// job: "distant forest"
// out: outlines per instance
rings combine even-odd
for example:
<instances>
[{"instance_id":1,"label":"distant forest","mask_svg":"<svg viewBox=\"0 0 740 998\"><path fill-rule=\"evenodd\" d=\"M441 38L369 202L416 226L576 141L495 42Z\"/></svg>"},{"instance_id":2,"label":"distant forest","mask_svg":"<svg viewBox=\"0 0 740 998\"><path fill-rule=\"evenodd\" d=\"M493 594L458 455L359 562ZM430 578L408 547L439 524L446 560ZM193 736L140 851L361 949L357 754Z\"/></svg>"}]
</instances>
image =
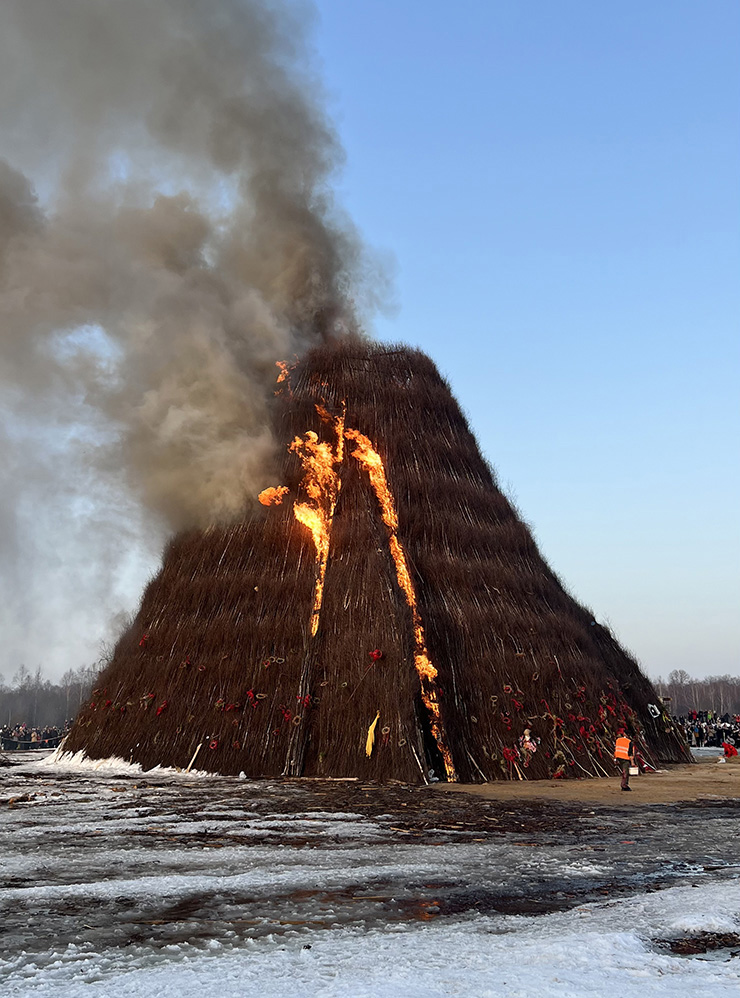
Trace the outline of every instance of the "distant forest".
<instances>
[{"instance_id":1,"label":"distant forest","mask_svg":"<svg viewBox=\"0 0 740 998\"><path fill-rule=\"evenodd\" d=\"M32 728L50 726L63 727L65 721L74 719L82 704L89 699L97 678L105 662L68 670L56 684L44 678L40 666L32 673L22 665L12 678L9 686L0 675L0 727L26 723Z\"/></svg>"},{"instance_id":2,"label":"distant forest","mask_svg":"<svg viewBox=\"0 0 740 998\"><path fill-rule=\"evenodd\" d=\"M690 710L702 711L711 710L721 715L728 714L740 714L740 677L722 676L712 676L702 679L692 678L685 670L674 670L669 674L667 682L661 678L651 681L660 696L671 698L670 711L673 716L686 716Z\"/></svg>"},{"instance_id":3,"label":"distant forest","mask_svg":"<svg viewBox=\"0 0 740 998\"><path fill-rule=\"evenodd\" d=\"M101 671L108 662L105 655L98 664L67 671L56 684L44 678L40 666L33 674L22 665L7 684L0 675L0 726L25 723L32 727L63 726L65 721L74 719L82 704L89 699ZM662 696L671 698L670 711L675 716L685 715L692 710L712 710L721 714L740 714L740 677L718 676L696 679L683 670L673 670L665 681L661 678L652 681L657 693Z\"/></svg>"}]
</instances>

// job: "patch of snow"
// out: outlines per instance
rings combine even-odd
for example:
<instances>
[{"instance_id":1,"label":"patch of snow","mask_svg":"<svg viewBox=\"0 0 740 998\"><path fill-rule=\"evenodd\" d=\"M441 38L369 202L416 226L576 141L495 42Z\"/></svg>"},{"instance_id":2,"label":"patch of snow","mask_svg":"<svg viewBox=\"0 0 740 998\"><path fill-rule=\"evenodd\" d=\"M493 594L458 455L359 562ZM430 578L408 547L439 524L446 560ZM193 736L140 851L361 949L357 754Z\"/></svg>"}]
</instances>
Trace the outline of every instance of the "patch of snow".
<instances>
[{"instance_id":1,"label":"patch of snow","mask_svg":"<svg viewBox=\"0 0 740 998\"><path fill-rule=\"evenodd\" d=\"M714 887L708 896L687 888L676 888L619 902L585 906L570 912L537 917L472 917L455 921L385 927L370 931L339 927L293 938L267 936L230 950L214 938L198 948L185 944L167 947L155 960L134 946L127 962L82 945L32 959L2 961L12 977L5 995L51 998L184 998L212 992L222 998L285 998L286 994L300 998L444 998L452 995L489 998L591 998L595 994L616 994L623 998L694 998L697 994L736 998L740 984L740 961L675 957L656 950L649 940L674 924L687 906L708 919L717 903L724 909L740 910L740 884L736 882Z\"/></svg>"},{"instance_id":2,"label":"patch of snow","mask_svg":"<svg viewBox=\"0 0 740 998\"><path fill-rule=\"evenodd\" d=\"M38 762L39 766L53 770L83 773L95 772L107 775L119 775L123 776L144 775L154 777L163 775L176 776L186 779L190 777L221 779L220 775L194 768L188 771L169 767L156 766L148 770L143 770L140 764L131 762L119 757L110 757L103 759L94 759L89 757L84 750L73 753L64 751L64 741L59 747Z\"/></svg>"},{"instance_id":3,"label":"patch of snow","mask_svg":"<svg viewBox=\"0 0 740 998\"><path fill-rule=\"evenodd\" d=\"M38 764L45 768L79 772L91 771L103 772L109 775L119 774L124 775L133 775L142 773L141 764L128 762L124 759L115 757L99 760L89 758L83 749L73 754L64 750L64 741L59 747Z\"/></svg>"},{"instance_id":4,"label":"patch of snow","mask_svg":"<svg viewBox=\"0 0 740 998\"><path fill-rule=\"evenodd\" d=\"M689 935L697 935L703 933L737 933L740 927L736 918L728 917L716 913L703 911L699 914L688 914L676 920L666 927L667 933L672 936Z\"/></svg>"}]
</instances>

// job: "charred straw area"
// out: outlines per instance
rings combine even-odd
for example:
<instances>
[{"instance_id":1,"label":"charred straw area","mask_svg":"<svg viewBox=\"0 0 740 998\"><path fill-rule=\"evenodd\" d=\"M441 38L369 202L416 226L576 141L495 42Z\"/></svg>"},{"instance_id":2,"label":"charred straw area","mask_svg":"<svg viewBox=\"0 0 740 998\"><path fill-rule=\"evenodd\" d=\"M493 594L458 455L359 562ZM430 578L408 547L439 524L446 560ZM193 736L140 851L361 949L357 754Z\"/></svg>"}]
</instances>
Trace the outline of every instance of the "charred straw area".
<instances>
[{"instance_id":1,"label":"charred straw area","mask_svg":"<svg viewBox=\"0 0 740 998\"><path fill-rule=\"evenodd\" d=\"M311 430L334 447L337 420L367 436L381 456L398 515L398 537L410 570L429 657L435 668L442 732L458 778L467 782L613 775L612 750L618 726L625 725L648 762L687 761L687 753L648 680L607 629L571 597L542 558L529 531L500 490L448 386L428 357L417 351L351 339L317 348L300 361L281 384L275 401L275 431L285 446L282 481L290 490L281 504L249 511L241 524L178 535L167 548L160 573L146 590L135 623L122 638L91 702L81 711L64 749L97 758L120 756L142 764L184 767L252 777L287 775L419 782L446 775L414 663L414 623L408 601L400 587L378 501L366 473L346 445L338 471L341 487L331 523L330 544L318 630L310 631L318 559L309 530L293 515L293 503L305 500L302 464L288 445ZM540 743L532 754L518 742L526 727ZM379 713L372 752L365 751L368 729Z\"/></svg>"}]
</instances>

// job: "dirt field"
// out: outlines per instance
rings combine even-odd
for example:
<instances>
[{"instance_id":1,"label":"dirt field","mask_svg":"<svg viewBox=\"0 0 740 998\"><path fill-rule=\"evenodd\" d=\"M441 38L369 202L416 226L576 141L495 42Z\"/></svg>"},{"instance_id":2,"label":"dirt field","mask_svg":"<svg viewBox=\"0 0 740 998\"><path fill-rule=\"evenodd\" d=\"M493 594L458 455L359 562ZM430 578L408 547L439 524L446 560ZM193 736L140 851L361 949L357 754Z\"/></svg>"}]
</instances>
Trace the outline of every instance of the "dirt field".
<instances>
[{"instance_id":1,"label":"dirt field","mask_svg":"<svg viewBox=\"0 0 740 998\"><path fill-rule=\"evenodd\" d=\"M631 793L626 794L621 791L619 778L571 780L564 781L500 782L478 785L449 784L445 783L435 784L433 789L444 792L462 792L493 800L543 800L561 802L595 803L605 805L627 805L664 804L711 798L716 799L740 798L740 756L718 764L716 755L699 758L694 765L680 765L655 773L630 778Z\"/></svg>"}]
</instances>

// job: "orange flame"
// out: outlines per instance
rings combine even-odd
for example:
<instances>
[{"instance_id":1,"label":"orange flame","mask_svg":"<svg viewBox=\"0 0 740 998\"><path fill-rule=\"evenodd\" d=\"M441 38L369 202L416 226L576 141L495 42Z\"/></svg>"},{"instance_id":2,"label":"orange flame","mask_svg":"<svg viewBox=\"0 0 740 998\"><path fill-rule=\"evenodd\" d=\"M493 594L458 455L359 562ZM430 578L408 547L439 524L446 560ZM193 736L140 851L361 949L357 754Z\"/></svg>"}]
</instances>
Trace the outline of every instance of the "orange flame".
<instances>
[{"instance_id":1,"label":"orange flame","mask_svg":"<svg viewBox=\"0 0 740 998\"><path fill-rule=\"evenodd\" d=\"M288 486L280 486L278 487L269 487L262 491L258 496L258 501L263 505L268 506L281 504L283 498L289 491Z\"/></svg>"},{"instance_id":2,"label":"orange flame","mask_svg":"<svg viewBox=\"0 0 740 998\"><path fill-rule=\"evenodd\" d=\"M405 553L397 536L398 517L393 496L389 488L382 459L368 438L358 431L348 428L343 435L357 445L351 454L368 473L370 481L379 503L382 519L390 531L389 546L396 570L397 581L411 610L415 645L414 665L420 679L422 699L431 719L430 727L443 758L448 780L453 781L457 779L451 754L447 747L441 717L438 689L435 682L438 673L428 655L423 625L418 608L414 584L409 571Z\"/></svg>"},{"instance_id":3,"label":"orange flame","mask_svg":"<svg viewBox=\"0 0 740 998\"><path fill-rule=\"evenodd\" d=\"M290 372L296 365L290 365L284 361L276 361L276 366L279 370L276 382L278 386L274 393L275 396L280 396L283 391L287 390L288 397L292 398L293 394L290 382Z\"/></svg>"},{"instance_id":4,"label":"orange flame","mask_svg":"<svg viewBox=\"0 0 740 998\"><path fill-rule=\"evenodd\" d=\"M335 451L335 464L340 464L344 456L344 408L341 416L335 417L321 404L316 404L315 408L322 421L334 429L337 437Z\"/></svg>"},{"instance_id":5,"label":"orange flame","mask_svg":"<svg viewBox=\"0 0 740 998\"><path fill-rule=\"evenodd\" d=\"M344 413L333 418L323 407L316 406L321 419L332 424L336 434L336 442L334 446L326 442L320 442L316 433L312 431L307 432L304 439L296 436L289 449L297 455L302 465L304 473L301 485L308 497L308 501L294 504L293 510L295 518L309 529L316 549L317 571L311 620L311 635L315 636L318 630L329 551L331 525L341 485L341 481L337 469L343 458Z\"/></svg>"}]
</instances>

